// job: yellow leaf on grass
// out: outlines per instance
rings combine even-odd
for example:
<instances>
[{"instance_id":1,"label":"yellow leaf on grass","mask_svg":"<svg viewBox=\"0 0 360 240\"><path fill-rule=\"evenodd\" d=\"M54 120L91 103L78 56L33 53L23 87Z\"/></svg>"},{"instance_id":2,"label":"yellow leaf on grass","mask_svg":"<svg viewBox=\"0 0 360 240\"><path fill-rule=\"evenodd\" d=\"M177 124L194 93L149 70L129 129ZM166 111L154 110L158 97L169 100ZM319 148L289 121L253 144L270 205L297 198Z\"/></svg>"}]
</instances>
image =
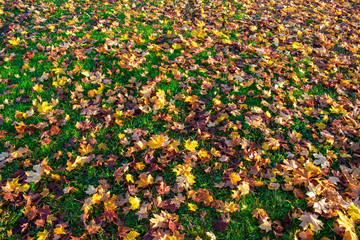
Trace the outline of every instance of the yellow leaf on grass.
<instances>
[{"instance_id":1,"label":"yellow leaf on grass","mask_svg":"<svg viewBox=\"0 0 360 240\"><path fill-rule=\"evenodd\" d=\"M37 238L38 236L37 240L44 240L48 238L49 233L46 229L42 232L38 232L37 234Z\"/></svg>"},{"instance_id":2,"label":"yellow leaf on grass","mask_svg":"<svg viewBox=\"0 0 360 240\"><path fill-rule=\"evenodd\" d=\"M198 153L198 156L201 158L207 158L209 155L207 151L205 149L201 149Z\"/></svg>"},{"instance_id":3,"label":"yellow leaf on grass","mask_svg":"<svg viewBox=\"0 0 360 240\"><path fill-rule=\"evenodd\" d=\"M143 162L139 162L137 163L136 164L136 170L140 170L140 171L144 169L145 168L145 164Z\"/></svg>"},{"instance_id":4,"label":"yellow leaf on grass","mask_svg":"<svg viewBox=\"0 0 360 240\"><path fill-rule=\"evenodd\" d=\"M138 187L141 188L147 187L149 185L153 184L153 176L152 178L151 174L147 175L143 173L139 175L139 178L141 178L134 183L138 184Z\"/></svg>"},{"instance_id":5,"label":"yellow leaf on grass","mask_svg":"<svg viewBox=\"0 0 360 240\"><path fill-rule=\"evenodd\" d=\"M185 148L190 151L195 151L198 146L199 146L197 141L196 140L192 141L189 139L187 140L186 140L185 144Z\"/></svg>"},{"instance_id":6,"label":"yellow leaf on grass","mask_svg":"<svg viewBox=\"0 0 360 240\"><path fill-rule=\"evenodd\" d=\"M37 92L38 93L40 93L44 91L43 89L43 85L39 84L36 84L33 88L33 90Z\"/></svg>"},{"instance_id":7,"label":"yellow leaf on grass","mask_svg":"<svg viewBox=\"0 0 360 240\"><path fill-rule=\"evenodd\" d=\"M38 112L47 114L52 108L52 106L49 106L49 103L45 101L44 103L43 101L41 105L40 103L37 107Z\"/></svg>"},{"instance_id":8,"label":"yellow leaf on grass","mask_svg":"<svg viewBox=\"0 0 360 240\"><path fill-rule=\"evenodd\" d=\"M198 209L197 205L190 203L188 203L189 210L192 211L196 211Z\"/></svg>"},{"instance_id":9,"label":"yellow leaf on grass","mask_svg":"<svg viewBox=\"0 0 360 240\"><path fill-rule=\"evenodd\" d=\"M163 144L166 140L163 135L159 135L157 136L153 136L151 137L151 141L148 142L148 146L154 149L156 149L162 146Z\"/></svg>"},{"instance_id":10,"label":"yellow leaf on grass","mask_svg":"<svg viewBox=\"0 0 360 240\"><path fill-rule=\"evenodd\" d=\"M20 45L18 44L22 41L18 38L15 39L15 38L12 40L7 41L10 43L8 44L10 44L15 47L15 46Z\"/></svg>"},{"instance_id":11,"label":"yellow leaf on grass","mask_svg":"<svg viewBox=\"0 0 360 240\"><path fill-rule=\"evenodd\" d=\"M129 232L126 238L123 239L125 240L136 240L136 239L140 234L137 232L133 230Z\"/></svg>"},{"instance_id":12,"label":"yellow leaf on grass","mask_svg":"<svg viewBox=\"0 0 360 240\"><path fill-rule=\"evenodd\" d=\"M106 144L105 143L101 143L98 145L98 149L101 150L107 150L108 148Z\"/></svg>"},{"instance_id":13,"label":"yellow leaf on grass","mask_svg":"<svg viewBox=\"0 0 360 240\"><path fill-rule=\"evenodd\" d=\"M172 46L172 48L176 50L177 49L181 49L181 45L177 43L174 43Z\"/></svg>"},{"instance_id":14,"label":"yellow leaf on grass","mask_svg":"<svg viewBox=\"0 0 360 240\"><path fill-rule=\"evenodd\" d=\"M64 72L65 71L61 68L55 68L51 70L53 71L53 72L58 75Z\"/></svg>"},{"instance_id":15,"label":"yellow leaf on grass","mask_svg":"<svg viewBox=\"0 0 360 240\"><path fill-rule=\"evenodd\" d=\"M292 48L295 49L299 49L303 46L302 43L296 42L295 42L292 44Z\"/></svg>"},{"instance_id":16,"label":"yellow leaf on grass","mask_svg":"<svg viewBox=\"0 0 360 240\"><path fill-rule=\"evenodd\" d=\"M92 146L90 144L86 144L85 146L85 144L81 144L79 148L79 152L82 156L87 155L87 154L92 152L93 150Z\"/></svg>"},{"instance_id":17,"label":"yellow leaf on grass","mask_svg":"<svg viewBox=\"0 0 360 240\"><path fill-rule=\"evenodd\" d=\"M10 182L8 181L5 186L2 187L2 191L7 192L14 192L14 194L17 194L21 192L26 192L30 187L30 185L28 184L21 185L18 181L19 181L19 178L15 178Z\"/></svg>"},{"instance_id":18,"label":"yellow leaf on grass","mask_svg":"<svg viewBox=\"0 0 360 240\"><path fill-rule=\"evenodd\" d=\"M134 183L134 178L131 174L127 174L125 178L127 182L131 182Z\"/></svg>"},{"instance_id":19,"label":"yellow leaf on grass","mask_svg":"<svg viewBox=\"0 0 360 240\"><path fill-rule=\"evenodd\" d=\"M231 183L236 186L237 184L241 179L238 173L232 172L229 177L230 177Z\"/></svg>"},{"instance_id":20,"label":"yellow leaf on grass","mask_svg":"<svg viewBox=\"0 0 360 240\"><path fill-rule=\"evenodd\" d=\"M130 208L131 210L135 210L139 208L140 208L140 204L141 200L137 197L130 197L129 199L129 203L131 204Z\"/></svg>"}]
</instances>

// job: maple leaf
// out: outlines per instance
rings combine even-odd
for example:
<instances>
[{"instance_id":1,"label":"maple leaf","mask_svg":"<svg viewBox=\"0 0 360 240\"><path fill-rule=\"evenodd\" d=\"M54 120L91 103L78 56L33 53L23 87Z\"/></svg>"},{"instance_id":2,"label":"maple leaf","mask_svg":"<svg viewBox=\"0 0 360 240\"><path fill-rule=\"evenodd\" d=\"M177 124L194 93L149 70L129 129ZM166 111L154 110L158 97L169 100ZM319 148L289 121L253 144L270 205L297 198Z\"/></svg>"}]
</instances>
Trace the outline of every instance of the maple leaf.
<instances>
[{"instance_id":1,"label":"maple leaf","mask_svg":"<svg viewBox=\"0 0 360 240\"><path fill-rule=\"evenodd\" d=\"M5 192L14 192L15 194L19 194L21 192L25 192L29 190L30 186L29 184L23 184L23 185L19 183L19 178L14 178L10 183L8 180L5 186L2 186L2 190Z\"/></svg>"},{"instance_id":2,"label":"maple leaf","mask_svg":"<svg viewBox=\"0 0 360 240\"><path fill-rule=\"evenodd\" d=\"M249 126L253 128L257 128L263 125L264 124L262 119L261 116L257 115L252 115L251 117L245 116L245 121Z\"/></svg>"},{"instance_id":3,"label":"maple leaf","mask_svg":"<svg viewBox=\"0 0 360 240\"><path fill-rule=\"evenodd\" d=\"M230 217L226 218L225 216L221 216L217 221L213 221L212 224L213 224L214 230L219 231L225 231L228 226L228 225L230 221Z\"/></svg>"},{"instance_id":4,"label":"maple leaf","mask_svg":"<svg viewBox=\"0 0 360 240\"><path fill-rule=\"evenodd\" d=\"M93 150L93 146L92 148L91 144L80 144L79 149L80 150L78 150L81 155L83 156L88 154L92 152Z\"/></svg>"},{"instance_id":5,"label":"maple leaf","mask_svg":"<svg viewBox=\"0 0 360 240\"><path fill-rule=\"evenodd\" d=\"M159 214L154 214L154 217L150 219L151 226L154 228L164 228L166 227L166 223L165 223L167 219L166 216L167 216L166 212L163 211Z\"/></svg>"},{"instance_id":6,"label":"maple leaf","mask_svg":"<svg viewBox=\"0 0 360 240\"><path fill-rule=\"evenodd\" d=\"M301 226L305 229L309 226L311 227L313 231L318 232L321 228L323 225L323 223L321 221L317 219L318 217L319 216L308 212L304 212L304 214L299 218L301 221L300 227Z\"/></svg>"},{"instance_id":7,"label":"maple leaf","mask_svg":"<svg viewBox=\"0 0 360 240\"><path fill-rule=\"evenodd\" d=\"M233 193L232 196L233 199L240 200L241 196L243 196L249 194L250 190L250 187L248 182L244 181L239 185L237 186L237 190L232 190Z\"/></svg>"},{"instance_id":8,"label":"maple leaf","mask_svg":"<svg viewBox=\"0 0 360 240\"><path fill-rule=\"evenodd\" d=\"M64 69L62 68L55 68L51 70L53 71L53 72L58 75L64 72Z\"/></svg>"},{"instance_id":9,"label":"maple leaf","mask_svg":"<svg viewBox=\"0 0 360 240\"><path fill-rule=\"evenodd\" d=\"M128 175L127 173L125 178L127 182L131 182L134 183L134 179L133 175L129 174Z\"/></svg>"},{"instance_id":10,"label":"maple leaf","mask_svg":"<svg viewBox=\"0 0 360 240\"><path fill-rule=\"evenodd\" d=\"M39 84L35 84L37 85L34 85L33 90L37 92L38 93L40 93L44 91L43 89L43 85Z\"/></svg>"},{"instance_id":11,"label":"maple leaf","mask_svg":"<svg viewBox=\"0 0 360 240\"><path fill-rule=\"evenodd\" d=\"M153 178L151 174L147 175L146 173L141 173L139 176L140 179L135 182L135 183L139 185L138 186L139 188L143 188L148 186L152 184L153 184Z\"/></svg>"},{"instance_id":12,"label":"maple leaf","mask_svg":"<svg viewBox=\"0 0 360 240\"><path fill-rule=\"evenodd\" d=\"M54 230L54 234L63 235L67 234L65 229L63 225L59 224Z\"/></svg>"},{"instance_id":13,"label":"maple leaf","mask_svg":"<svg viewBox=\"0 0 360 240\"><path fill-rule=\"evenodd\" d=\"M313 206L315 212L319 213L320 215L322 212L327 213L329 212L328 207L329 209L329 203L326 202L326 199L322 199L322 200L315 202Z\"/></svg>"},{"instance_id":14,"label":"maple leaf","mask_svg":"<svg viewBox=\"0 0 360 240\"><path fill-rule=\"evenodd\" d=\"M149 141L147 145L152 148L154 149L161 148L159 147L166 145L163 143L166 143L167 139L167 138L162 135L156 135L158 136L153 136L149 139L151 139L151 141Z\"/></svg>"},{"instance_id":15,"label":"maple leaf","mask_svg":"<svg viewBox=\"0 0 360 240\"><path fill-rule=\"evenodd\" d=\"M196 204L188 203L189 210L192 211L196 211L198 208Z\"/></svg>"},{"instance_id":16,"label":"maple leaf","mask_svg":"<svg viewBox=\"0 0 360 240\"><path fill-rule=\"evenodd\" d=\"M359 218L360 220L360 207L355 205L351 205L349 208L347 213L349 214L351 218L354 222L358 220Z\"/></svg>"},{"instance_id":17,"label":"maple leaf","mask_svg":"<svg viewBox=\"0 0 360 240\"><path fill-rule=\"evenodd\" d=\"M210 206L210 204L214 201L213 197L212 197L207 189L200 189L196 191L188 191L188 195L196 202L202 202L206 205L204 206Z\"/></svg>"},{"instance_id":18,"label":"maple leaf","mask_svg":"<svg viewBox=\"0 0 360 240\"><path fill-rule=\"evenodd\" d=\"M314 157L317 159L314 162L314 164L319 165L321 165L321 168L325 168L330 167L329 161L326 158L323 154L319 153L320 154L316 153L315 152Z\"/></svg>"},{"instance_id":19,"label":"maple leaf","mask_svg":"<svg viewBox=\"0 0 360 240\"><path fill-rule=\"evenodd\" d=\"M140 199L136 197L130 197L129 199L129 203L131 204L130 208L131 210L135 210L139 208L140 208Z\"/></svg>"},{"instance_id":20,"label":"maple leaf","mask_svg":"<svg viewBox=\"0 0 360 240\"><path fill-rule=\"evenodd\" d=\"M10 156L9 152L1 152L0 155L0 169L5 166L5 162L7 158L8 157Z\"/></svg>"},{"instance_id":21,"label":"maple leaf","mask_svg":"<svg viewBox=\"0 0 360 240\"><path fill-rule=\"evenodd\" d=\"M180 44L176 43L175 42L172 46L172 48L176 50L177 49L181 49L182 48Z\"/></svg>"},{"instance_id":22,"label":"maple leaf","mask_svg":"<svg viewBox=\"0 0 360 240\"><path fill-rule=\"evenodd\" d=\"M299 233L299 236L301 240L312 240L314 236L314 234L309 228L307 229L306 230ZM324 239L323 237L323 240L327 240L329 239Z\"/></svg>"},{"instance_id":23,"label":"maple leaf","mask_svg":"<svg viewBox=\"0 0 360 240\"><path fill-rule=\"evenodd\" d=\"M43 168L42 164L38 164L40 165L34 165L33 168L34 171L30 171L26 172L27 177L26 181L29 183L32 182L36 183L41 180L41 175L42 175L44 171L44 166Z\"/></svg>"},{"instance_id":24,"label":"maple leaf","mask_svg":"<svg viewBox=\"0 0 360 240\"><path fill-rule=\"evenodd\" d=\"M97 192L97 190L91 185L89 185L87 190L84 192L86 193L90 195L91 195Z\"/></svg>"},{"instance_id":25,"label":"maple leaf","mask_svg":"<svg viewBox=\"0 0 360 240\"><path fill-rule=\"evenodd\" d=\"M125 240L136 240L136 239L140 234L137 232L133 230L131 231L126 235L128 236L123 239Z\"/></svg>"},{"instance_id":26,"label":"maple leaf","mask_svg":"<svg viewBox=\"0 0 360 240\"><path fill-rule=\"evenodd\" d=\"M48 105L50 104L46 101L42 102L40 105L40 102L37 106L37 110L38 112L46 114L50 112L50 111L53 107Z\"/></svg>"},{"instance_id":27,"label":"maple leaf","mask_svg":"<svg viewBox=\"0 0 360 240\"><path fill-rule=\"evenodd\" d=\"M97 233L101 228L101 225L100 224L96 224L95 220L91 220L89 225L85 224L87 232L91 235L93 235Z\"/></svg>"},{"instance_id":28,"label":"maple leaf","mask_svg":"<svg viewBox=\"0 0 360 240\"><path fill-rule=\"evenodd\" d=\"M355 229L355 224L352 218L347 217L345 214L340 211L337 211L339 217L337 220L337 221L341 227L345 228L345 230L344 239L349 240L357 240L358 238Z\"/></svg>"},{"instance_id":29,"label":"maple leaf","mask_svg":"<svg viewBox=\"0 0 360 240\"><path fill-rule=\"evenodd\" d=\"M37 240L46 240L48 238L49 234L49 233L45 228L44 231L40 232L37 233L37 238L38 236Z\"/></svg>"},{"instance_id":30,"label":"maple leaf","mask_svg":"<svg viewBox=\"0 0 360 240\"><path fill-rule=\"evenodd\" d=\"M95 158L93 154L89 156L82 156L84 157L77 156L74 162L73 163L70 161L67 162L67 166L66 170L69 171L73 170L74 169L78 166L80 165L80 166L84 165L84 164L89 162L93 159Z\"/></svg>"},{"instance_id":31,"label":"maple leaf","mask_svg":"<svg viewBox=\"0 0 360 240\"><path fill-rule=\"evenodd\" d=\"M219 209L220 212L229 213L236 212L240 210L240 209L239 205L233 202L227 202L221 207L223 208Z\"/></svg>"},{"instance_id":32,"label":"maple leaf","mask_svg":"<svg viewBox=\"0 0 360 240\"><path fill-rule=\"evenodd\" d=\"M292 48L298 50L296 49L300 49L303 45L303 44L298 42L294 42L293 44L292 42Z\"/></svg>"},{"instance_id":33,"label":"maple leaf","mask_svg":"<svg viewBox=\"0 0 360 240\"><path fill-rule=\"evenodd\" d=\"M186 140L185 144L185 148L190 151L195 151L198 146L199 146L197 141L195 140L191 141L189 138L188 140Z\"/></svg>"},{"instance_id":34,"label":"maple leaf","mask_svg":"<svg viewBox=\"0 0 360 240\"><path fill-rule=\"evenodd\" d=\"M263 221L259 226L259 228L265 231L266 232L268 232L272 230L272 225L271 221L268 220L268 218L264 219Z\"/></svg>"},{"instance_id":35,"label":"maple leaf","mask_svg":"<svg viewBox=\"0 0 360 240\"><path fill-rule=\"evenodd\" d=\"M120 238L124 238L128 236L128 232L132 229L124 226L118 226L118 234Z\"/></svg>"},{"instance_id":36,"label":"maple leaf","mask_svg":"<svg viewBox=\"0 0 360 240\"><path fill-rule=\"evenodd\" d=\"M232 172L229 177L231 181L231 182L235 187L237 184L241 179L238 173Z\"/></svg>"},{"instance_id":37,"label":"maple leaf","mask_svg":"<svg viewBox=\"0 0 360 240\"><path fill-rule=\"evenodd\" d=\"M18 38L13 38L10 40L8 40L8 43L12 45L14 47L18 46L20 43L22 41Z\"/></svg>"}]
</instances>

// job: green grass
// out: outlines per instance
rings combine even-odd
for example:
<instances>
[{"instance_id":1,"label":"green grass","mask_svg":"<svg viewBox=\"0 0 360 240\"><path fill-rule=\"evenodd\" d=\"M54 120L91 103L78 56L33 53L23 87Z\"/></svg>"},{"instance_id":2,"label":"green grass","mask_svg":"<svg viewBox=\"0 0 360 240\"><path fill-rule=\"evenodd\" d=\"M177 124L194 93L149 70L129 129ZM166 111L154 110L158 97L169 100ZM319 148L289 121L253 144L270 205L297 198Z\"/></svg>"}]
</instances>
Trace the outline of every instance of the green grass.
<instances>
[{"instance_id":1,"label":"green grass","mask_svg":"<svg viewBox=\"0 0 360 240\"><path fill-rule=\"evenodd\" d=\"M18 149L27 147L29 154L15 158L0 158L0 239L40 238L39 232L48 231L47 239L84 236L88 239L118 239L118 226L124 226L140 234L135 239L139 239L148 234L175 239L207 239L213 234L219 239L300 239L306 231L299 218L308 212L324 223L317 233L310 225L315 239L341 239L345 233L336 226L339 212L353 218L353 233L359 235L359 218L352 214L344 202L358 206L356 186L360 182L357 176L359 132L359 51L354 43L358 9L350 9L339 3L293 3L289 2L201 1L73 1L51 0L47 1L13 0L0 5L0 153L16 154ZM195 180L187 189L176 189L180 179L172 169L188 163ZM225 231L217 231L212 224L221 217L221 206L230 202L238 204L239 210L225 214L230 220ZM142 203L149 203L147 218L139 220L138 208L128 210L132 204L122 198L136 195ZM166 144L154 149L146 144L159 135L168 137L169 144L179 140L178 150L171 152ZM163 211L174 214L179 219L159 229L153 226L154 218ZM95 195L86 193L90 184L96 188L98 193L105 192L100 200L93 200L87 221L81 219L87 201ZM30 171L45 159L49 162L39 181L28 183ZM119 221L109 222L102 217L112 196L117 199L115 213ZM205 205L203 199L191 199L190 192L207 189L213 199L212 205ZM236 200L231 196L241 182L250 183L249 193ZM315 165L315 153L322 153L330 163L329 169ZM152 174L151 184L143 188L136 182L143 174ZM327 186L312 200L308 195L312 190L309 184ZM324 199L328 204L324 212L315 211L314 203ZM297 198L293 191L285 191L286 183L305 194L305 199ZM158 188L161 180L172 189L167 194L160 194ZM165 203L175 201L182 194L186 200L173 209ZM260 220L253 216L254 209L263 209L268 217ZM268 231L261 230L259 226L264 219L271 221L273 227ZM90 162L75 164L77 156L95 156ZM187 149L184 142L189 139L199 144L193 152ZM240 180L233 187L229 178L230 173L239 174ZM42 111L39 104L46 102L50 105L56 102L49 111ZM93 220L100 228L93 233L87 226ZM207 151L208 159L202 159L197 155L202 148ZM67 229L63 235L55 235L61 223ZM92 150L83 154L80 147L90 143ZM296 169L287 169L285 163L291 160L297 165ZM12 182L17 177L20 186L27 189L20 192ZM342 10L341 14L324 11L325 7ZM25 210L31 206L37 211L33 218ZM337 185L328 184L331 177L340 179ZM195 204L199 209L191 211L187 203ZM35 85L42 85L43 91L35 92ZM269 187L272 182L280 185L276 190ZM27 228L20 232L22 223L28 223ZM49 208L49 214L41 211L44 206ZM303 44L298 50L294 41ZM125 179L128 173L135 181ZM48 138L52 141L47 144L43 140ZM331 20L329 25L321 19Z\"/></svg>"}]
</instances>

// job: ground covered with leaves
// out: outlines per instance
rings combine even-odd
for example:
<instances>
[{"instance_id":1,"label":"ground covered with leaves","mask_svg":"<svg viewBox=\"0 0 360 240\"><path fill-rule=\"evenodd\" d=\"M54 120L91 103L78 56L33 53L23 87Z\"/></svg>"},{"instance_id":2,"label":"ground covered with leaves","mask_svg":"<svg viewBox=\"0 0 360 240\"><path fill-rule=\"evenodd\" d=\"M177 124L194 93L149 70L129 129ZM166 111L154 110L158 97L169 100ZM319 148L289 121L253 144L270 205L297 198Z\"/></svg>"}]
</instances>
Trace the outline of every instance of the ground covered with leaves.
<instances>
[{"instance_id":1,"label":"ground covered with leaves","mask_svg":"<svg viewBox=\"0 0 360 240\"><path fill-rule=\"evenodd\" d=\"M360 93L359 89L360 65L360 1L345 0L339 1L239 0L107 1L87 0L71 1L0 0L0 239L120 239L132 240L219 239L358 239L360 215Z\"/></svg>"}]
</instances>

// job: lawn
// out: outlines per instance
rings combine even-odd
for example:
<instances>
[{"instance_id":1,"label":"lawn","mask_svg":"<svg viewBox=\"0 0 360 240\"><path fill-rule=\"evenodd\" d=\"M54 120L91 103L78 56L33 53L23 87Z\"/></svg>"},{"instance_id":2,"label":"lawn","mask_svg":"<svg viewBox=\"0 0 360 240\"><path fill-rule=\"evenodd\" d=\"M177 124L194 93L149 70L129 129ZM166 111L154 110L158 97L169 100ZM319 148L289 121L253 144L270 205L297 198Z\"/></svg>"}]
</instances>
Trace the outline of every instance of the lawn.
<instances>
[{"instance_id":1,"label":"lawn","mask_svg":"<svg viewBox=\"0 0 360 240\"><path fill-rule=\"evenodd\" d=\"M69 0L0 0L0 239L124 239L128 240L223 239L335 239L356 240L360 234L360 72L360 6L358 1L222 0Z\"/></svg>"}]
</instances>

